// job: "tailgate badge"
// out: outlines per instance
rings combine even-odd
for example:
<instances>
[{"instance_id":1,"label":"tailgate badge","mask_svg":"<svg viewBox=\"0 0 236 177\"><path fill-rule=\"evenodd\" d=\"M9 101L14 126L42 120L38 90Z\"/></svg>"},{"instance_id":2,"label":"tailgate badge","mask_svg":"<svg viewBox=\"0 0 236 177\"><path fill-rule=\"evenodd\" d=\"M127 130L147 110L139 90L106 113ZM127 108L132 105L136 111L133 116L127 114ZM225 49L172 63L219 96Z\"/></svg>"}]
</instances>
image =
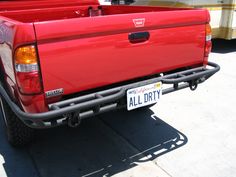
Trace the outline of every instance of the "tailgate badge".
<instances>
[{"instance_id":1,"label":"tailgate badge","mask_svg":"<svg viewBox=\"0 0 236 177\"><path fill-rule=\"evenodd\" d=\"M64 91L64 89L62 88L58 89L52 90L45 92L46 96L46 98L49 98L62 95Z\"/></svg>"},{"instance_id":2,"label":"tailgate badge","mask_svg":"<svg viewBox=\"0 0 236 177\"><path fill-rule=\"evenodd\" d=\"M145 18L141 18L137 19L133 19L133 22L136 28L140 27L144 27L145 23Z\"/></svg>"}]
</instances>

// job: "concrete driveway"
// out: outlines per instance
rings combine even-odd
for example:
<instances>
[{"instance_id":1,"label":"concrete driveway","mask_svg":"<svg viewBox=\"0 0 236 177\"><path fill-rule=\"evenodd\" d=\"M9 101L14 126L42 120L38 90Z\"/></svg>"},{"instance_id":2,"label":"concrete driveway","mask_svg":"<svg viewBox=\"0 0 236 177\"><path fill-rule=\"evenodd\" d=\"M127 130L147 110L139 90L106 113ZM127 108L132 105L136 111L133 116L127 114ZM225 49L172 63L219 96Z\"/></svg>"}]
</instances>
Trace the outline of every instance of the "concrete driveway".
<instances>
[{"instance_id":1,"label":"concrete driveway","mask_svg":"<svg viewBox=\"0 0 236 177\"><path fill-rule=\"evenodd\" d=\"M50 130L46 130L38 132L37 141L28 147L20 149L14 149L7 144L2 126L2 121L0 121L0 177L62 177L95 176L154 177L158 176L191 177L195 176L222 177L232 177L236 175L236 128L236 109L234 109L236 102L236 74L235 70L236 66L236 41L228 41L216 40L214 43L214 50L209 59L221 65L221 71L203 84L194 92L187 89L163 96L159 104L145 111L118 111L101 115L95 118L84 120L78 129L71 129L64 127Z\"/></svg>"}]
</instances>

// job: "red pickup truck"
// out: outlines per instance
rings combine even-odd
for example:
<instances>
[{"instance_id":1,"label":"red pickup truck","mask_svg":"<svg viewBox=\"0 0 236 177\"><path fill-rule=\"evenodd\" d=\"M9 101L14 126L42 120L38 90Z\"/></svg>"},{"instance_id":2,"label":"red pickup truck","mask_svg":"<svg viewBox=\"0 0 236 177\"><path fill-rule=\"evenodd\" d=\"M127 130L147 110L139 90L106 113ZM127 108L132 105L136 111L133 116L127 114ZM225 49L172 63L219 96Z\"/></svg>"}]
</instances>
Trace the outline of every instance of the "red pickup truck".
<instances>
[{"instance_id":1,"label":"red pickup truck","mask_svg":"<svg viewBox=\"0 0 236 177\"><path fill-rule=\"evenodd\" d=\"M189 87L193 90L201 83L221 69L217 64L208 61L208 56L211 50L211 29L209 24L210 18L208 11L203 9L181 9L158 7L114 5L110 6L100 5L97 0L46 0L42 1L10 0L0 2L0 108L5 124L8 139L11 144L17 146L26 144L32 139L35 128L49 128L67 124L71 127L77 127L82 119L120 108L131 110L152 105L158 101L162 95Z\"/></svg>"}]
</instances>

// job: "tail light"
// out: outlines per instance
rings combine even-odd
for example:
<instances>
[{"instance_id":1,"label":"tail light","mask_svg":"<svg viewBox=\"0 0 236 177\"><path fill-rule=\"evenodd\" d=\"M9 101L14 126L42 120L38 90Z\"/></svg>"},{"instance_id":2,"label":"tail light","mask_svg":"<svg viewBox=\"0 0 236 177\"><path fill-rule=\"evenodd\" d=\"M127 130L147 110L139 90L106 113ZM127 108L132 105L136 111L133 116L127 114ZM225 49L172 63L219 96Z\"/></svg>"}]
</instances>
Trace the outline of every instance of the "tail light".
<instances>
[{"instance_id":1,"label":"tail light","mask_svg":"<svg viewBox=\"0 0 236 177\"><path fill-rule=\"evenodd\" d=\"M42 92L41 75L40 76L39 66L36 48L34 45L28 45L30 46L25 46L17 48L15 52L14 59L15 66L16 80L18 85L19 91L23 94L37 94Z\"/></svg>"},{"instance_id":2,"label":"tail light","mask_svg":"<svg viewBox=\"0 0 236 177\"><path fill-rule=\"evenodd\" d=\"M212 37L212 33L210 24L206 24L206 36L205 49L204 53L206 63L207 62L209 54L210 54L212 47L212 42L211 41Z\"/></svg>"}]
</instances>

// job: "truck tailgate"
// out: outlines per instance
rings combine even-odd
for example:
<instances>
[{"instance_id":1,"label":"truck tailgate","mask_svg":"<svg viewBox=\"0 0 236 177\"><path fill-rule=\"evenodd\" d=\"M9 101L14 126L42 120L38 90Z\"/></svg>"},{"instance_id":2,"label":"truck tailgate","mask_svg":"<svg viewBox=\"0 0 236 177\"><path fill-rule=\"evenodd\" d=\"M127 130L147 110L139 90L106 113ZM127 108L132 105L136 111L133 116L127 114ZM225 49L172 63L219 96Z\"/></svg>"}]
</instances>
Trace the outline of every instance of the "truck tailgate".
<instances>
[{"instance_id":1,"label":"truck tailgate","mask_svg":"<svg viewBox=\"0 0 236 177\"><path fill-rule=\"evenodd\" d=\"M204 56L205 34L205 25L208 19L206 10L192 9L190 10L162 11L156 12L132 13L90 17L82 18L74 18L63 20L57 20L38 22L34 22L41 68L43 83L45 92L48 91L63 88L65 94L69 94L132 79L167 71L178 68L202 63ZM134 33L139 34L150 34L147 40L133 42L129 40L129 35Z\"/></svg>"}]
</instances>

